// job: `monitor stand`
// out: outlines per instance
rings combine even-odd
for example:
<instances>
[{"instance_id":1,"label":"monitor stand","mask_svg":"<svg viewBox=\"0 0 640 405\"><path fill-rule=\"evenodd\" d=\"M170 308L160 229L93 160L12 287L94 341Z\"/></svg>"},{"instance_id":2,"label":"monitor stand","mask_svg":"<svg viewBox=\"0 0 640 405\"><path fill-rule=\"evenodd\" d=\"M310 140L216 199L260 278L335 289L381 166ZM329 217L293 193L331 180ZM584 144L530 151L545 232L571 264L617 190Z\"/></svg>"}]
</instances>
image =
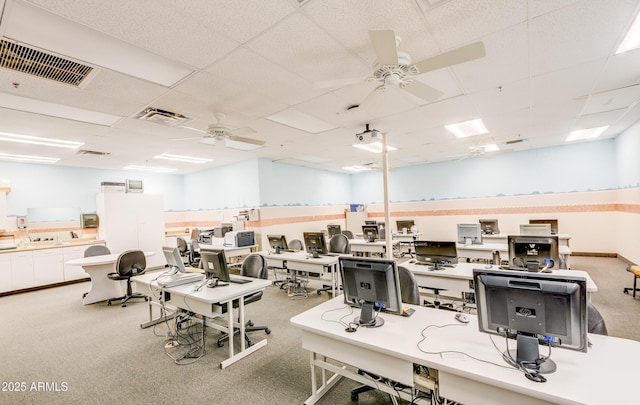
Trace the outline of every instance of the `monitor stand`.
<instances>
[{"instance_id":1,"label":"monitor stand","mask_svg":"<svg viewBox=\"0 0 640 405\"><path fill-rule=\"evenodd\" d=\"M528 370L536 371L541 374L547 374L555 372L557 368L556 362L548 358L538 364L535 363L540 360L538 339L534 337L521 335L517 335L517 348L503 352L503 358L506 362L515 367L518 368L522 367Z\"/></svg>"},{"instance_id":2,"label":"monitor stand","mask_svg":"<svg viewBox=\"0 0 640 405\"><path fill-rule=\"evenodd\" d=\"M370 302L363 302L360 315L354 319L354 323L366 327L381 327L384 323L384 319L379 316L374 316L375 312L374 303Z\"/></svg>"}]
</instances>

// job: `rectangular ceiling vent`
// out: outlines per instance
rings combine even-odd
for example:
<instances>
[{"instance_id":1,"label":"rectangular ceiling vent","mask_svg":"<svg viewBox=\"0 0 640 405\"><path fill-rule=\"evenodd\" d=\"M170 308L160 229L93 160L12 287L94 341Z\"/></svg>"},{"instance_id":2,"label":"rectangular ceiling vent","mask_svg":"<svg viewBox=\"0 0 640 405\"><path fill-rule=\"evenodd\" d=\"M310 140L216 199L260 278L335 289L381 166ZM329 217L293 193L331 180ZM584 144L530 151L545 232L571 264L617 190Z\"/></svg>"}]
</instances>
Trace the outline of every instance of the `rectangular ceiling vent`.
<instances>
[{"instance_id":1,"label":"rectangular ceiling vent","mask_svg":"<svg viewBox=\"0 0 640 405\"><path fill-rule=\"evenodd\" d=\"M517 139L513 140L507 141L504 143L507 145L511 145L523 142L526 140L524 139Z\"/></svg>"},{"instance_id":2,"label":"rectangular ceiling vent","mask_svg":"<svg viewBox=\"0 0 640 405\"><path fill-rule=\"evenodd\" d=\"M82 149L77 151L77 154L80 155L98 156L103 157L108 156L111 154L108 152L104 152L89 150L82 150Z\"/></svg>"},{"instance_id":3,"label":"rectangular ceiling vent","mask_svg":"<svg viewBox=\"0 0 640 405\"><path fill-rule=\"evenodd\" d=\"M56 82L79 87L94 69L92 66L85 65L29 47L11 42L4 39L0 39L0 67L55 81Z\"/></svg>"},{"instance_id":4,"label":"rectangular ceiling vent","mask_svg":"<svg viewBox=\"0 0 640 405\"><path fill-rule=\"evenodd\" d=\"M170 126L173 126L187 122L190 118L187 117L181 114L168 111L152 107L148 107L134 116L133 118L157 123Z\"/></svg>"}]
</instances>

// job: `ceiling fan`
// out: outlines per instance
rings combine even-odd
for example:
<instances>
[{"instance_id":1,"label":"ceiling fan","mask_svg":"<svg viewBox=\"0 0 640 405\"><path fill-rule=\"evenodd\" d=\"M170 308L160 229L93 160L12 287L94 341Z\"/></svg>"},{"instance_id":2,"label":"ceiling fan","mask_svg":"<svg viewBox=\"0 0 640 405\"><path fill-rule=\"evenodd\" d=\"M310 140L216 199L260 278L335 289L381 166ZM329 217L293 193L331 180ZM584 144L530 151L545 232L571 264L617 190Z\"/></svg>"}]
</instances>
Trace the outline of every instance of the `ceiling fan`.
<instances>
[{"instance_id":1,"label":"ceiling fan","mask_svg":"<svg viewBox=\"0 0 640 405\"><path fill-rule=\"evenodd\" d=\"M217 121L209 125L205 131L190 127L184 126L182 127L204 133L204 135L196 137L180 138L174 140L190 140L199 139L200 143L215 145L217 141L222 141L226 147L243 150L251 150L259 148L265 144L265 141L240 136L255 133L257 132L250 127L234 128L221 122L225 119L226 115L222 113L214 113L213 116Z\"/></svg>"},{"instance_id":2,"label":"ceiling fan","mask_svg":"<svg viewBox=\"0 0 640 405\"><path fill-rule=\"evenodd\" d=\"M477 42L413 63L409 54L397 50L401 40L392 29L369 31L370 40L377 57L374 67L373 75L365 79L359 78L351 78L318 82L314 83L314 88L327 88L359 83L365 81L374 81L379 83L357 107L351 109L365 110L383 93L390 87L396 87L402 89L427 102L432 102L442 96L442 92L412 78L417 75L480 58L485 56L485 49L482 42Z\"/></svg>"}]
</instances>

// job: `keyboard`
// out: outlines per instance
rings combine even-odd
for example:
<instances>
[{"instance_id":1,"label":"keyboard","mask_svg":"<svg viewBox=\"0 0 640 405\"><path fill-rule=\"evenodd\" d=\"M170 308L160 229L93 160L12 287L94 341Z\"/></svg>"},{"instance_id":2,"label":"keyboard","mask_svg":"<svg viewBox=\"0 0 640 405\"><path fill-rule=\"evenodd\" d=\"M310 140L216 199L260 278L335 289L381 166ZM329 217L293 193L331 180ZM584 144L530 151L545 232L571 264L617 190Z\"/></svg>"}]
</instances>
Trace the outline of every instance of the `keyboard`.
<instances>
[{"instance_id":1,"label":"keyboard","mask_svg":"<svg viewBox=\"0 0 640 405\"><path fill-rule=\"evenodd\" d=\"M162 287L173 287L185 284L193 283L202 281L204 278L204 274L194 273L176 273L178 274L159 276L156 280L157 284Z\"/></svg>"}]
</instances>

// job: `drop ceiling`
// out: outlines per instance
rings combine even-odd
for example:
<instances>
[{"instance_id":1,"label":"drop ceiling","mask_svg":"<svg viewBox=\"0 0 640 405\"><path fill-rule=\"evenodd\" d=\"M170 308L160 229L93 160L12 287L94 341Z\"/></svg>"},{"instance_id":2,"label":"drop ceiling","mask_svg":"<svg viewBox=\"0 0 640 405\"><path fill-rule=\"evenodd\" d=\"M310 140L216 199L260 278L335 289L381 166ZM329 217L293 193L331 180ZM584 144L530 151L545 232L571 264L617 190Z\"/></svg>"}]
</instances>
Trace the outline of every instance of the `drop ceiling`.
<instances>
[{"instance_id":1,"label":"drop ceiling","mask_svg":"<svg viewBox=\"0 0 640 405\"><path fill-rule=\"evenodd\" d=\"M128 165L168 166L183 174L257 158L339 172L346 166L376 164L381 156L353 148L354 134L363 131L366 125L387 133L388 143L398 149L388 155L391 168L476 156L484 143L497 143L503 153L561 145L571 130L609 125L608 129L599 139L615 137L640 119L640 50L613 54L640 8L640 1L618 0L442 0L369 0L177 1L163 0L112 1L0 0L3 13L0 23L0 37L94 68L80 86L72 86L0 66L0 132L85 142L81 149L98 153L80 153L76 150L0 142L0 152L60 158L57 165L119 170ZM402 39L399 49L410 54L414 62L478 41L484 42L486 57L416 76L418 80L445 93L432 103L393 88L381 95L365 112L354 109L376 85L363 80L372 74L375 57L368 30L393 29ZM247 151L224 147L224 142L202 143L200 137L215 120L212 113L225 113L224 125L252 131L247 137L264 142L262 147ZM490 133L457 140L443 125L478 118L483 120ZM164 110L187 118L176 123L135 118L146 109ZM87 33L57 44L54 40L69 22ZM362 77L362 83L319 89L312 84L322 81ZM153 159L163 153L214 160L201 164ZM27 27L51 30L48 40L40 42L22 31ZM53 18L50 26L15 11L32 9ZM101 38L115 39L123 48L106 48L96 42ZM35 113L26 111L25 99L48 107ZM159 72L155 59L170 66L169 73ZM60 113L71 110L72 116Z\"/></svg>"}]
</instances>

